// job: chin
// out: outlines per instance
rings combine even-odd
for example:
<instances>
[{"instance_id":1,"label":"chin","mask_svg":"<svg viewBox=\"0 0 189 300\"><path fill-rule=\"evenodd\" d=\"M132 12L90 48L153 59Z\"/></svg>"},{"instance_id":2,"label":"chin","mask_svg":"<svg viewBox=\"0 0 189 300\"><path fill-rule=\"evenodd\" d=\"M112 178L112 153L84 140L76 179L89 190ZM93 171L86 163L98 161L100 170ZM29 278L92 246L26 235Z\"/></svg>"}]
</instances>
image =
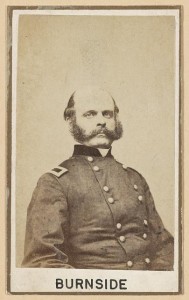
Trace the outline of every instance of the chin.
<instances>
[{"instance_id":1,"label":"chin","mask_svg":"<svg viewBox=\"0 0 189 300\"><path fill-rule=\"evenodd\" d=\"M90 144L89 146L97 148L110 148L110 147L112 143L113 142L106 138L93 138L95 139L91 140L89 144Z\"/></svg>"}]
</instances>

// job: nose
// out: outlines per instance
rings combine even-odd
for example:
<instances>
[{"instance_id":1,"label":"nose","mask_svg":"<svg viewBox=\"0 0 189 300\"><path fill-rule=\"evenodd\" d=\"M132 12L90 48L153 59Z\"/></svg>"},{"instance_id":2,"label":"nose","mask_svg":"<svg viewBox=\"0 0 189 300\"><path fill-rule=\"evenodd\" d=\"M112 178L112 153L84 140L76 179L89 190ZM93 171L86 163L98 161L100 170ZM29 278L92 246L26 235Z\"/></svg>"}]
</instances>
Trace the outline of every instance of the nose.
<instances>
[{"instance_id":1,"label":"nose","mask_svg":"<svg viewBox=\"0 0 189 300\"><path fill-rule=\"evenodd\" d=\"M105 127L106 125L106 121L102 114L98 114L97 119L97 126Z\"/></svg>"},{"instance_id":2,"label":"nose","mask_svg":"<svg viewBox=\"0 0 189 300\"><path fill-rule=\"evenodd\" d=\"M101 123L103 122L99 123L96 125L103 128L106 127L106 122Z\"/></svg>"}]
</instances>

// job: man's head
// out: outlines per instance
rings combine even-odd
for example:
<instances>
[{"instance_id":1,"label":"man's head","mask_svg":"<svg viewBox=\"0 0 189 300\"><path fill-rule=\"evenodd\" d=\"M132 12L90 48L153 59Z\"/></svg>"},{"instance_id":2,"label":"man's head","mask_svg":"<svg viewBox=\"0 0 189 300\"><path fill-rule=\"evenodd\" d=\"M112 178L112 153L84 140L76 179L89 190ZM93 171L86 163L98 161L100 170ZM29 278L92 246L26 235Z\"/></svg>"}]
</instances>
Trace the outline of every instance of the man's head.
<instances>
[{"instance_id":1,"label":"man's head","mask_svg":"<svg viewBox=\"0 0 189 300\"><path fill-rule=\"evenodd\" d=\"M65 120L69 122L70 130L73 136L76 141L85 145L98 148L109 148L114 140L118 140L122 135L122 126L118 118L119 110L114 100L109 93L102 89L98 88L86 88L74 92L70 98L67 107L64 112L64 116Z\"/></svg>"}]
</instances>

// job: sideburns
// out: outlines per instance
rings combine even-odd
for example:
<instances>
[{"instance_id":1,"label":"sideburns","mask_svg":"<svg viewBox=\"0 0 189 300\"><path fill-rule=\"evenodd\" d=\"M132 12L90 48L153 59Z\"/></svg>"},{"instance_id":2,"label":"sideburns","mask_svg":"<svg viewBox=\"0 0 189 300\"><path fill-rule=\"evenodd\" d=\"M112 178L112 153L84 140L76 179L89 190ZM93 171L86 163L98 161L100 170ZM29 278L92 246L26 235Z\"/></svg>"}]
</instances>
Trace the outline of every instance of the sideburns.
<instances>
[{"instance_id":1,"label":"sideburns","mask_svg":"<svg viewBox=\"0 0 189 300\"><path fill-rule=\"evenodd\" d=\"M76 141L81 143L84 142L88 141L92 138L96 136L99 132L98 130L93 130L90 134L86 134L86 132L84 129L77 125L76 119L76 115L71 118L70 125L70 129L69 127L70 132ZM113 141L117 140L121 138L123 134L123 130L121 122L119 121L117 117L115 117L115 130L110 130L105 127L103 130L104 134L106 134L107 137Z\"/></svg>"}]
</instances>

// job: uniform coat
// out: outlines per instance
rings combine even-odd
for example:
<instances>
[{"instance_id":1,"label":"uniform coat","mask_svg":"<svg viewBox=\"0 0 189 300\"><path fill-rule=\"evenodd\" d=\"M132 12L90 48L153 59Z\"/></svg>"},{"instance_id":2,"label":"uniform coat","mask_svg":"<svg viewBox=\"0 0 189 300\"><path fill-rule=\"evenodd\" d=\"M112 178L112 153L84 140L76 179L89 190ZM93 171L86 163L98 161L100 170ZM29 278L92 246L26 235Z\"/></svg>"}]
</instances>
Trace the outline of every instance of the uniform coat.
<instances>
[{"instance_id":1,"label":"uniform coat","mask_svg":"<svg viewBox=\"0 0 189 300\"><path fill-rule=\"evenodd\" d=\"M98 149L80 145L76 145L72 157L61 164L50 172L43 175L39 180L28 209L25 245L25 256L23 262L23 267L75 268L124 269L147 270L173 270L173 236L165 229L160 217L157 213L151 193L145 179L136 171L123 165L116 161L109 151L106 157L102 157Z\"/></svg>"}]
</instances>

